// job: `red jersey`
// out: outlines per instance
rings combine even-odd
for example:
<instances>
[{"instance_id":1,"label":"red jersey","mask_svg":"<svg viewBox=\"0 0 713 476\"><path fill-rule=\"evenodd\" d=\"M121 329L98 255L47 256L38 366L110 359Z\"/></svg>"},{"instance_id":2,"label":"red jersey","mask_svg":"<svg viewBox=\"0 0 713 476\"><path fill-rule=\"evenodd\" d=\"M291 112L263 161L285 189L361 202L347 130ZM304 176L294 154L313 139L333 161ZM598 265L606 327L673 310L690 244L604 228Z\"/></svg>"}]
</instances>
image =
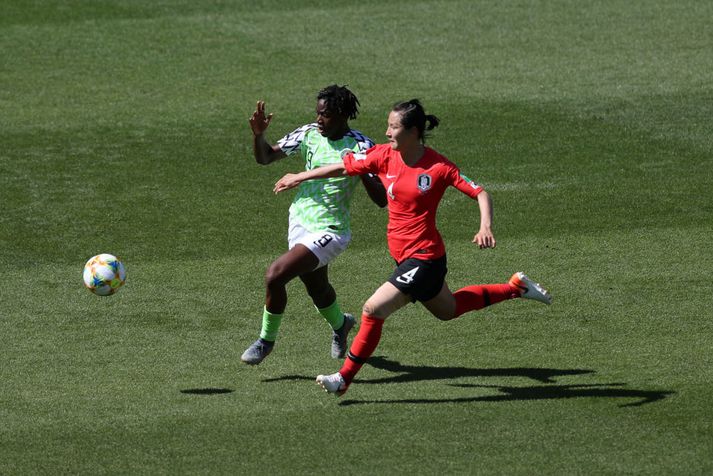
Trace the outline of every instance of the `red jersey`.
<instances>
[{"instance_id":1,"label":"red jersey","mask_svg":"<svg viewBox=\"0 0 713 476\"><path fill-rule=\"evenodd\" d=\"M452 186L474 199L483 189L477 184L461 174L457 166L431 148L426 147L423 157L413 166L409 166L404 163L399 152L392 149L389 144L381 144L368 149L365 154L347 154L343 159L347 173L354 176L372 172L378 175L387 189L389 217L387 232L387 240L391 256L399 263L408 258L429 259L436 259L445 255L445 246L442 238L436 227L436 216L437 208L447 187Z\"/></svg>"}]
</instances>

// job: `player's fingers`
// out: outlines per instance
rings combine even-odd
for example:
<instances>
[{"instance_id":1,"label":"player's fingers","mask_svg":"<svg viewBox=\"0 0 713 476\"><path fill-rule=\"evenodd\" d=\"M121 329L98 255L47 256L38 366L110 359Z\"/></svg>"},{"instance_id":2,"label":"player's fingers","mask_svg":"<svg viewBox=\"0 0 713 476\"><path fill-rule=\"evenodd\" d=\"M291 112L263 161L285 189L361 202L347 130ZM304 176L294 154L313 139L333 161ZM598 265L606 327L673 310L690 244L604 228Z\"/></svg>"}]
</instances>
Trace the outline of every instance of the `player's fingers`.
<instances>
[{"instance_id":1,"label":"player's fingers","mask_svg":"<svg viewBox=\"0 0 713 476\"><path fill-rule=\"evenodd\" d=\"M494 247L495 245L494 237L490 235L485 235L477 234L473 240L474 243L478 244L479 248L483 249L488 248Z\"/></svg>"}]
</instances>

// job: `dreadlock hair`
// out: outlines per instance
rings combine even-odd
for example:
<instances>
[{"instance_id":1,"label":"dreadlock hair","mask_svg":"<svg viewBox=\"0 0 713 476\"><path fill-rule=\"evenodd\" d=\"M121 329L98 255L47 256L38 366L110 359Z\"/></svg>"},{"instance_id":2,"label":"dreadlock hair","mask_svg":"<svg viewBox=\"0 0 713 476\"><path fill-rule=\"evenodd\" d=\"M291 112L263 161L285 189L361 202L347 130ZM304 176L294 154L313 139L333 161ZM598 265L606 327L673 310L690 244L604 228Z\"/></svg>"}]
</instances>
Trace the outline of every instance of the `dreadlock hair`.
<instances>
[{"instance_id":1,"label":"dreadlock hair","mask_svg":"<svg viewBox=\"0 0 713 476\"><path fill-rule=\"evenodd\" d=\"M338 114L353 120L358 116L358 107L360 104L356 96L346 86L339 86L334 84L324 88L317 93L317 100L324 100L327 110Z\"/></svg>"},{"instance_id":2,"label":"dreadlock hair","mask_svg":"<svg viewBox=\"0 0 713 476\"><path fill-rule=\"evenodd\" d=\"M425 131L430 131L439 125L440 121L435 115L427 115L422 105L418 99L410 99L412 100L396 103L391 111L400 113L401 124L407 129L417 127L419 134L419 139L425 143Z\"/></svg>"}]
</instances>

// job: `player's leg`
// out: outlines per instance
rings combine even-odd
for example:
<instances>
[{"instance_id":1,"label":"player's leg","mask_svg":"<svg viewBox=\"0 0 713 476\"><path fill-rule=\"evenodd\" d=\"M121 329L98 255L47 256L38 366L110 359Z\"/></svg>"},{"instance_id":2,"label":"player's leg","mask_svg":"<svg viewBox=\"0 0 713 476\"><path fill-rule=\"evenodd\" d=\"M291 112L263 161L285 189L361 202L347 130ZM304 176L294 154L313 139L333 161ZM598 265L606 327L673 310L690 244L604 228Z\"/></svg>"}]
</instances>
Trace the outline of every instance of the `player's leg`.
<instances>
[{"instance_id":1,"label":"player's leg","mask_svg":"<svg viewBox=\"0 0 713 476\"><path fill-rule=\"evenodd\" d=\"M263 310L262 326L259 339L254 342L242 355L241 360L246 363L254 365L258 364L271 352L278 334L287 301L286 284L296 277L312 270L319 264L318 258L308 249L302 245L296 245L279 257L269 266L265 276L266 291L265 306Z\"/></svg>"},{"instance_id":2,"label":"player's leg","mask_svg":"<svg viewBox=\"0 0 713 476\"><path fill-rule=\"evenodd\" d=\"M445 256L440 259L434 260L423 260L411 258L403 261L396 268L387 282L382 285L364 304L360 329L353 341L343 367L339 373L344 380L345 388L349 385L358 371L374 351L380 339L384 319L405 305L418 299L430 299L440 291L447 270Z\"/></svg>"},{"instance_id":3,"label":"player's leg","mask_svg":"<svg viewBox=\"0 0 713 476\"><path fill-rule=\"evenodd\" d=\"M547 304L551 304L552 299L547 290L527 277L524 273L518 272L513 275L507 283L466 286L456 291L453 295L455 306L451 319L473 310L479 310L503 301L516 298L533 299ZM437 315L436 317L443 318Z\"/></svg>"},{"instance_id":4,"label":"player's leg","mask_svg":"<svg viewBox=\"0 0 713 476\"><path fill-rule=\"evenodd\" d=\"M380 340L384 321L391 314L412 301L411 297L403 293L390 282L385 282L364 304L360 328L352 343L342 368L337 373L329 375L318 375L316 381L326 391L340 396L345 393L355 376L377 347Z\"/></svg>"},{"instance_id":5,"label":"player's leg","mask_svg":"<svg viewBox=\"0 0 713 476\"><path fill-rule=\"evenodd\" d=\"M332 358L342 358L346 355L348 336L350 330L354 327L355 319L351 314L343 313L336 299L336 293L328 278L328 265L324 265L310 272L300 275L300 278L304 284L308 293L312 299L315 307L330 326L332 330L332 338L330 348Z\"/></svg>"},{"instance_id":6,"label":"player's leg","mask_svg":"<svg viewBox=\"0 0 713 476\"><path fill-rule=\"evenodd\" d=\"M520 291L512 286L508 283L494 284L475 285L467 286L456 291L453 294L455 306L452 318L458 317L465 313L476 310L479 310L503 301L520 297Z\"/></svg>"},{"instance_id":7,"label":"player's leg","mask_svg":"<svg viewBox=\"0 0 713 476\"><path fill-rule=\"evenodd\" d=\"M300 275L302 281L316 308L332 329L332 338L330 344L332 358L343 358L347 349L347 340L348 334L355 322L352 315L343 313L336 299L336 294L328 279L328 265L347 248L351 238L351 233L336 233L324 230L317 232L311 232L299 226L293 226L291 232L291 242L300 244L308 248L317 258L319 262L313 269Z\"/></svg>"},{"instance_id":8,"label":"player's leg","mask_svg":"<svg viewBox=\"0 0 713 476\"><path fill-rule=\"evenodd\" d=\"M455 318L456 304L456 300L444 279L442 287L437 296L429 300L421 302L424 306L428 310L437 318L441 320L450 320Z\"/></svg>"},{"instance_id":9,"label":"player's leg","mask_svg":"<svg viewBox=\"0 0 713 476\"><path fill-rule=\"evenodd\" d=\"M333 287L329 281L328 270L328 265L326 265L302 274L299 276L315 306L319 309L329 307L336 299L336 293Z\"/></svg>"},{"instance_id":10,"label":"player's leg","mask_svg":"<svg viewBox=\"0 0 713 476\"><path fill-rule=\"evenodd\" d=\"M297 244L278 258L269 266L265 276L266 293L265 306L268 311L275 314L282 314L286 308L287 300L287 295L286 286L290 281L299 276L312 271L319 265L319 259L313 252L303 245Z\"/></svg>"}]
</instances>

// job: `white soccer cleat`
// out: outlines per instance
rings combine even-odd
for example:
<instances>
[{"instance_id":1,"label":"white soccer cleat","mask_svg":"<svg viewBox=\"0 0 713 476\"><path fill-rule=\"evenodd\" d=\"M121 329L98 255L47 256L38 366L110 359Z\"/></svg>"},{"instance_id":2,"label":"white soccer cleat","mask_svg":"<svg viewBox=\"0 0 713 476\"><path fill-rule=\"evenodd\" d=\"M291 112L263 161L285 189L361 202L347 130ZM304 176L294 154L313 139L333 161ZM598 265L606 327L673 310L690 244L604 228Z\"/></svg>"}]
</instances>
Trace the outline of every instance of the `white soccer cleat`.
<instances>
[{"instance_id":1,"label":"white soccer cleat","mask_svg":"<svg viewBox=\"0 0 713 476\"><path fill-rule=\"evenodd\" d=\"M347 391L348 387L343 378L341 374L339 372L329 375L318 375L316 378L316 382L328 393L333 394L338 397L342 395Z\"/></svg>"},{"instance_id":2,"label":"white soccer cleat","mask_svg":"<svg viewBox=\"0 0 713 476\"><path fill-rule=\"evenodd\" d=\"M522 272L517 272L509 279L509 284L517 288L521 291L521 297L525 299L531 299L536 300L548 305L552 303L552 297L549 292L540 285L540 284L533 281L526 275Z\"/></svg>"}]
</instances>

